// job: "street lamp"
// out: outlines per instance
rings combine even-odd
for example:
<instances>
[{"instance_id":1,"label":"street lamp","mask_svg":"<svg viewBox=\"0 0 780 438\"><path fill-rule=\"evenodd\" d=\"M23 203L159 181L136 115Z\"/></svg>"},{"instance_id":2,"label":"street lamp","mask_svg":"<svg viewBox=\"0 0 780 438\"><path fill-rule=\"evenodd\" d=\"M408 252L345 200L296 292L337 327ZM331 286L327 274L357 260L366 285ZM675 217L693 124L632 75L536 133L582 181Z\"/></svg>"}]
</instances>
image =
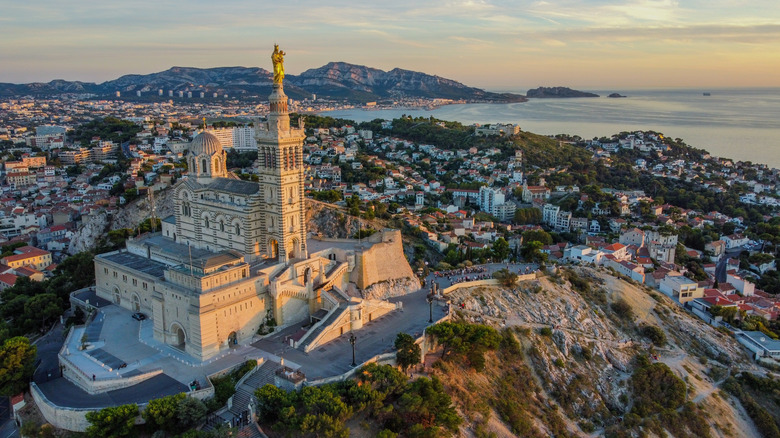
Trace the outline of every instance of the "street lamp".
<instances>
[{"instance_id":1,"label":"street lamp","mask_svg":"<svg viewBox=\"0 0 780 438\"><path fill-rule=\"evenodd\" d=\"M349 339L349 341L352 347L352 362L351 366L354 367L356 366L355 353L355 348L356 338L353 333L351 333Z\"/></svg>"},{"instance_id":2,"label":"street lamp","mask_svg":"<svg viewBox=\"0 0 780 438\"><path fill-rule=\"evenodd\" d=\"M433 323L432 312L432 304L434 300L433 295L428 295L426 299L426 300L429 305L429 323Z\"/></svg>"}]
</instances>

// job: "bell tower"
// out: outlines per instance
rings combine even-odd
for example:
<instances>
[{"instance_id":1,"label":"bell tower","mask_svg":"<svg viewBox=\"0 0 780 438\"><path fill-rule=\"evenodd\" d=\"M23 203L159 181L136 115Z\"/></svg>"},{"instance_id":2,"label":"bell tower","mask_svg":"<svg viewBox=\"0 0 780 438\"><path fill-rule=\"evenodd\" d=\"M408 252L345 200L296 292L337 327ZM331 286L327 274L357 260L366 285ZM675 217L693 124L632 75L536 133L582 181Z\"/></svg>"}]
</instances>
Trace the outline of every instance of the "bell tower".
<instances>
[{"instance_id":1,"label":"bell tower","mask_svg":"<svg viewBox=\"0 0 780 438\"><path fill-rule=\"evenodd\" d=\"M306 235L304 190L303 153L302 147L305 136L302 122L298 127L291 127L288 109L288 99L283 90L283 52L276 47L272 56L274 67L274 77L273 90L269 97L270 109L267 122L255 129L255 137L258 147L258 172L263 193L262 220L264 241L258 242L262 252L269 258L285 262L295 259L308 257Z\"/></svg>"}]
</instances>

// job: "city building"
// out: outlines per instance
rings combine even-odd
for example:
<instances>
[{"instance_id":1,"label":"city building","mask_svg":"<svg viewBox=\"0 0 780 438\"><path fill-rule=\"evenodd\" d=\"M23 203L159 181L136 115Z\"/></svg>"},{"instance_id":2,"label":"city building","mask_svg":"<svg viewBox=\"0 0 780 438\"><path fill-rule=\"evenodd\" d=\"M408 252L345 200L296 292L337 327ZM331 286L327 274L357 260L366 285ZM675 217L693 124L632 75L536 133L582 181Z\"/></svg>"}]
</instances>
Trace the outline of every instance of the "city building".
<instances>
[{"instance_id":1,"label":"city building","mask_svg":"<svg viewBox=\"0 0 780 438\"><path fill-rule=\"evenodd\" d=\"M0 263L15 269L25 266L34 268L38 270L42 270L52 264L52 254L48 251L30 246L23 246L15 250L13 255L6 256L0 259Z\"/></svg>"}]
</instances>

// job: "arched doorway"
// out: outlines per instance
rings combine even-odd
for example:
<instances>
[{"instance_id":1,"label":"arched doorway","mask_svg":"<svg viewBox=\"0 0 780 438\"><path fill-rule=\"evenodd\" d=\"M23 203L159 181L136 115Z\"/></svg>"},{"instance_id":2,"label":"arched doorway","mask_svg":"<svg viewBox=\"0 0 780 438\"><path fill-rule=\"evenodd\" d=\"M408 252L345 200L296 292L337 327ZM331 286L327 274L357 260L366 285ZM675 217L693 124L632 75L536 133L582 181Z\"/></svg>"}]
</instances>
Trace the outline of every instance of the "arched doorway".
<instances>
[{"instance_id":1,"label":"arched doorway","mask_svg":"<svg viewBox=\"0 0 780 438\"><path fill-rule=\"evenodd\" d=\"M186 334L184 330L178 323L174 323L171 327L171 331L174 336L174 340L175 344L173 346L178 349L185 350L186 344Z\"/></svg>"},{"instance_id":2,"label":"arched doorway","mask_svg":"<svg viewBox=\"0 0 780 438\"><path fill-rule=\"evenodd\" d=\"M121 297L120 292L118 288L115 288L113 294L113 300L114 304L119 305L121 305Z\"/></svg>"},{"instance_id":3,"label":"arched doorway","mask_svg":"<svg viewBox=\"0 0 780 438\"><path fill-rule=\"evenodd\" d=\"M229 334L228 339L228 345L230 348L234 348L237 346L238 342L237 335L235 331Z\"/></svg>"},{"instance_id":4,"label":"arched doorway","mask_svg":"<svg viewBox=\"0 0 780 438\"><path fill-rule=\"evenodd\" d=\"M278 255L279 246L278 241L274 239L270 239L268 247L269 253L269 258L273 259L277 259L279 254Z\"/></svg>"},{"instance_id":5,"label":"arched doorway","mask_svg":"<svg viewBox=\"0 0 780 438\"><path fill-rule=\"evenodd\" d=\"M304 280L303 284L306 285L311 281L311 272L312 272L311 268L309 268L307 267L304 272Z\"/></svg>"},{"instance_id":6,"label":"arched doorway","mask_svg":"<svg viewBox=\"0 0 780 438\"><path fill-rule=\"evenodd\" d=\"M134 312L140 312L140 299L138 295L137 294L133 294L132 301L133 302L132 307Z\"/></svg>"},{"instance_id":7,"label":"arched doorway","mask_svg":"<svg viewBox=\"0 0 780 438\"><path fill-rule=\"evenodd\" d=\"M300 252L300 243L298 239L294 237L291 241L289 252L289 258L292 259L296 258L297 256Z\"/></svg>"}]
</instances>

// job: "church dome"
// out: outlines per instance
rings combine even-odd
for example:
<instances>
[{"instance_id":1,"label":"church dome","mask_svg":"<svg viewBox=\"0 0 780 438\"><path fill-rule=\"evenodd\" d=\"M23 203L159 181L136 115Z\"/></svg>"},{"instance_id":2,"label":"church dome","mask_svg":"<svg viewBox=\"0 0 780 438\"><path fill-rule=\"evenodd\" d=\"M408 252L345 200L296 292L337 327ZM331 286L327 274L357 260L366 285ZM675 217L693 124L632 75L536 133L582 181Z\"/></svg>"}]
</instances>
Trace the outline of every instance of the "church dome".
<instances>
[{"instance_id":1,"label":"church dome","mask_svg":"<svg viewBox=\"0 0 780 438\"><path fill-rule=\"evenodd\" d=\"M196 155L201 155L203 154L211 156L223 152L223 148L217 137L209 132L203 131L194 138L191 143L189 149L191 154Z\"/></svg>"}]
</instances>

